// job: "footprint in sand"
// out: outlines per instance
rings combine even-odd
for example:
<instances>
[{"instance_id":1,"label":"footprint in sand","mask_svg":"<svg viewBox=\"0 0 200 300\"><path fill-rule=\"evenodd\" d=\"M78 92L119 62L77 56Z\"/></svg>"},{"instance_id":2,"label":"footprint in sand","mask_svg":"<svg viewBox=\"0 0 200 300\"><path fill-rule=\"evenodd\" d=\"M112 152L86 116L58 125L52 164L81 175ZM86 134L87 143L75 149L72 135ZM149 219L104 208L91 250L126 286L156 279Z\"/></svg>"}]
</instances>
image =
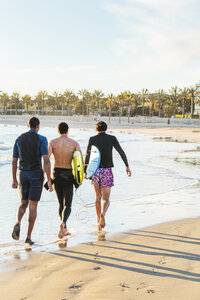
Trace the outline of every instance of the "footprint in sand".
<instances>
[{"instance_id":1,"label":"footprint in sand","mask_svg":"<svg viewBox=\"0 0 200 300\"><path fill-rule=\"evenodd\" d=\"M151 294L155 293L155 290L151 289L149 289L148 288L147 293Z\"/></svg>"},{"instance_id":2,"label":"footprint in sand","mask_svg":"<svg viewBox=\"0 0 200 300\"><path fill-rule=\"evenodd\" d=\"M22 266L22 267L15 268L17 269L14 271L19 272L25 270L27 267L26 266Z\"/></svg>"},{"instance_id":3,"label":"footprint in sand","mask_svg":"<svg viewBox=\"0 0 200 300\"><path fill-rule=\"evenodd\" d=\"M100 258L99 256L98 258L99 252L96 252L95 255L94 259L97 260L101 259Z\"/></svg>"},{"instance_id":4,"label":"footprint in sand","mask_svg":"<svg viewBox=\"0 0 200 300\"><path fill-rule=\"evenodd\" d=\"M124 283L120 283L121 288L122 286L122 291L127 291L128 287L129 289L130 287L128 284Z\"/></svg>"},{"instance_id":5,"label":"footprint in sand","mask_svg":"<svg viewBox=\"0 0 200 300\"><path fill-rule=\"evenodd\" d=\"M93 270L102 270L101 267L94 267Z\"/></svg>"},{"instance_id":6,"label":"footprint in sand","mask_svg":"<svg viewBox=\"0 0 200 300\"><path fill-rule=\"evenodd\" d=\"M142 284L141 282L137 288L137 290L139 290L147 287L150 285L146 282L142 282Z\"/></svg>"},{"instance_id":7,"label":"footprint in sand","mask_svg":"<svg viewBox=\"0 0 200 300\"><path fill-rule=\"evenodd\" d=\"M36 277L35 276L32 280L33 282L41 280L42 277L40 276Z\"/></svg>"},{"instance_id":8,"label":"footprint in sand","mask_svg":"<svg viewBox=\"0 0 200 300\"><path fill-rule=\"evenodd\" d=\"M166 264L167 263L167 259L168 258L164 257L157 263L162 264Z\"/></svg>"},{"instance_id":9,"label":"footprint in sand","mask_svg":"<svg viewBox=\"0 0 200 300\"><path fill-rule=\"evenodd\" d=\"M80 290L84 282L85 281L81 281L77 283L70 286L69 289L76 290L74 291Z\"/></svg>"},{"instance_id":10,"label":"footprint in sand","mask_svg":"<svg viewBox=\"0 0 200 300\"><path fill-rule=\"evenodd\" d=\"M151 286L146 282L142 282L142 284L141 282L137 288L137 290L140 290L145 288L147 293L150 294L156 293L156 292L155 288Z\"/></svg>"}]
</instances>

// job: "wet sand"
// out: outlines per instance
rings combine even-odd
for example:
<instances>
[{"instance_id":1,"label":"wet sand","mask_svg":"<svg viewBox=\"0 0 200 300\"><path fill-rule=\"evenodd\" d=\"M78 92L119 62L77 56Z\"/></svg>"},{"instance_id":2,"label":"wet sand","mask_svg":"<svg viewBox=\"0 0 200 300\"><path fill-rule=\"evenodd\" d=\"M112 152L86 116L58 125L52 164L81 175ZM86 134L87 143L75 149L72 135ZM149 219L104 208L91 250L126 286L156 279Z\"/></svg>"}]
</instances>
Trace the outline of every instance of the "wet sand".
<instances>
[{"instance_id":1,"label":"wet sand","mask_svg":"<svg viewBox=\"0 0 200 300\"><path fill-rule=\"evenodd\" d=\"M188 219L184 220L161 224L144 229L130 232L125 232L111 238L96 242L71 248L66 248L64 243L57 246L59 250L51 253L34 253L34 251L26 252L28 257L24 257L24 253L16 253L11 255L12 259L3 262L0 274L0 283L1 299L89 299L144 299L167 300L172 299L191 300L200 299L200 291L199 287L200 279L200 219ZM191 141L200 143L200 129L195 126L186 128L176 127L168 127L158 124L154 126L147 124L134 129L131 125L112 123L109 129L120 131L127 131L161 137L171 137L182 142ZM69 123L71 127L92 128L96 121L91 118L85 122L80 120L77 122L71 119ZM8 124L26 125L28 118L20 118L9 120L0 118L0 123ZM68 120L60 118L41 118L41 126L55 126L61 120ZM101 235L99 239L105 239Z\"/></svg>"},{"instance_id":2,"label":"wet sand","mask_svg":"<svg viewBox=\"0 0 200 300\"><path fill-rule=\"evenodd\" d=\"M4 267L9 271L0 272L0 281L1 299L71 299L146 299L163 300L176 299L187 300L191 299L195 300L200 298L200 291L199 287L200 279L200 219L188 219L179 221L162 224L135 231L125 232L104 241L99 241L85 245L81 245L74 248L65 248L59 251L55 251L51 253L42 253L38 254L29 252L29 258L25 260L20 259L19 253L16 260L4 263Z\"/></svg>"}]
</instances>

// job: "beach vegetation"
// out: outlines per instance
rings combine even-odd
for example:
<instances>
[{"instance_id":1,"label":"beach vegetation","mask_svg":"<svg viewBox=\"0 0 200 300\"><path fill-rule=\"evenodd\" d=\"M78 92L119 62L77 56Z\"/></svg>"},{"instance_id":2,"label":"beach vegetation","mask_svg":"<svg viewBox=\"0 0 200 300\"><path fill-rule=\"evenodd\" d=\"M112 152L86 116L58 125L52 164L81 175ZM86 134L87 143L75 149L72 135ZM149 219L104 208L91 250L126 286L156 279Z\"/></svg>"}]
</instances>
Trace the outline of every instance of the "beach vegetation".
<instances>
[{"instance_id":1,"label":"beach vegetation","mask_svg":"<svg viewBox=\"0 0 200 300\"><path fill-rule=\"evenodd\" d=\"M196 108L200 103L200 92L197 86L191 87L185 87L182 89L176 86L172 86L167 92L162 89L152 92L145 88L138 92L133 92L128 89L117 94L111 93L105 94L102 90L97 89L92 92L86 89L80 89L77 93L70 89L66 89L64 92L54 91L50 94L45 90L41 90L34 96L28 94L22 95L17 91L16 91L9 95L6 91L0 91L0 100L1 112L4 114L21 114L25 113L29 114L50 115L89 115L98 118L101 116L109 116L109 123L112 116L118 116L120 124L122 116L126 116L129 124L131 122L129 118L139 116L158 117L160 118L167 117L169 122L171 117L180 118L198 118L199 114L197 113Z\"/></svg>"}]
</instances>

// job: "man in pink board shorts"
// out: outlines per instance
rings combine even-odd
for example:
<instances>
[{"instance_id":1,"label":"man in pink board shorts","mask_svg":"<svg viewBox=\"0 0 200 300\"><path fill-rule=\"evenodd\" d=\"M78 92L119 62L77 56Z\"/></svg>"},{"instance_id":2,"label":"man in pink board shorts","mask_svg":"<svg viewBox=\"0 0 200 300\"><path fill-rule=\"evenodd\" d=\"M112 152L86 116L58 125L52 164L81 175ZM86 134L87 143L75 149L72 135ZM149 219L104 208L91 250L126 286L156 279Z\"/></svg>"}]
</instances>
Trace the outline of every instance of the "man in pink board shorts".
<instances>
[{"instance_id":1,"label":"man in pink board shorts","mask_svg":"<svg viewBox=\"0 0 200 300\"><path fill-rule=\"evenodd\" d=\"M96 209L98 230L101 231L105 226L105 216L110 204L109 198L110 200L111 187L114 186L114 180L112 171L112 167L114 167L113 160L113 154L112 156L113 146L117 150L121 157L126 167L127 176L131 177L131 171L129 167L127 158L116 137L112 135L109 135L106 133L107 129L107 125L104 121L99 121L96 126L97 135L90 138L88 144L86 152L85 165L85 172L86 174L88 164L89 162L91 149L92 145L96 146L99 150L101 155L101 159L99 168L96 172L92 178L91 182L94 188L95 194L95 205Z\"/></svg>"}]
</instances>

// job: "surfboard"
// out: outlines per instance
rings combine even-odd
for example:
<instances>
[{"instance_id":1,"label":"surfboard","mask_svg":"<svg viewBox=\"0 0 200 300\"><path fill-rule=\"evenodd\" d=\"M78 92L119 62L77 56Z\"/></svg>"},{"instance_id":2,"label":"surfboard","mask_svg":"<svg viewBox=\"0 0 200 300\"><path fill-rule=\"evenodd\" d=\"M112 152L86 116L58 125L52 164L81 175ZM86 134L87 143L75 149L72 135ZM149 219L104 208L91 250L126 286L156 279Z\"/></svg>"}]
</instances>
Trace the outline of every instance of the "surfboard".
<instances>
[{"instance_id":1,"label":"surfboard","mask_svg":"<svg viewBox=\"0 0 200 300\"><path fill-rule=\"evenodd\" d=\"M100 152L98 148L96 146L92 145L91 150L89 162L86 173L86 177L89 179L93 178L92 177L96 172L99 167L101 158Z\"/></svg>"},{"instance_id":2,"label":"surfboard","mask_svg":"<svg viewBox=\"0 0 200 300\"><path fill-rule=\"evenodd\" d=\"M73 172L74 177L77 184L81 184L83 180L84 176L84 172L82 156L80 152L76 150L75 152L74 150L73 158L72 162Z\"/></svg>"}]
</instances>

